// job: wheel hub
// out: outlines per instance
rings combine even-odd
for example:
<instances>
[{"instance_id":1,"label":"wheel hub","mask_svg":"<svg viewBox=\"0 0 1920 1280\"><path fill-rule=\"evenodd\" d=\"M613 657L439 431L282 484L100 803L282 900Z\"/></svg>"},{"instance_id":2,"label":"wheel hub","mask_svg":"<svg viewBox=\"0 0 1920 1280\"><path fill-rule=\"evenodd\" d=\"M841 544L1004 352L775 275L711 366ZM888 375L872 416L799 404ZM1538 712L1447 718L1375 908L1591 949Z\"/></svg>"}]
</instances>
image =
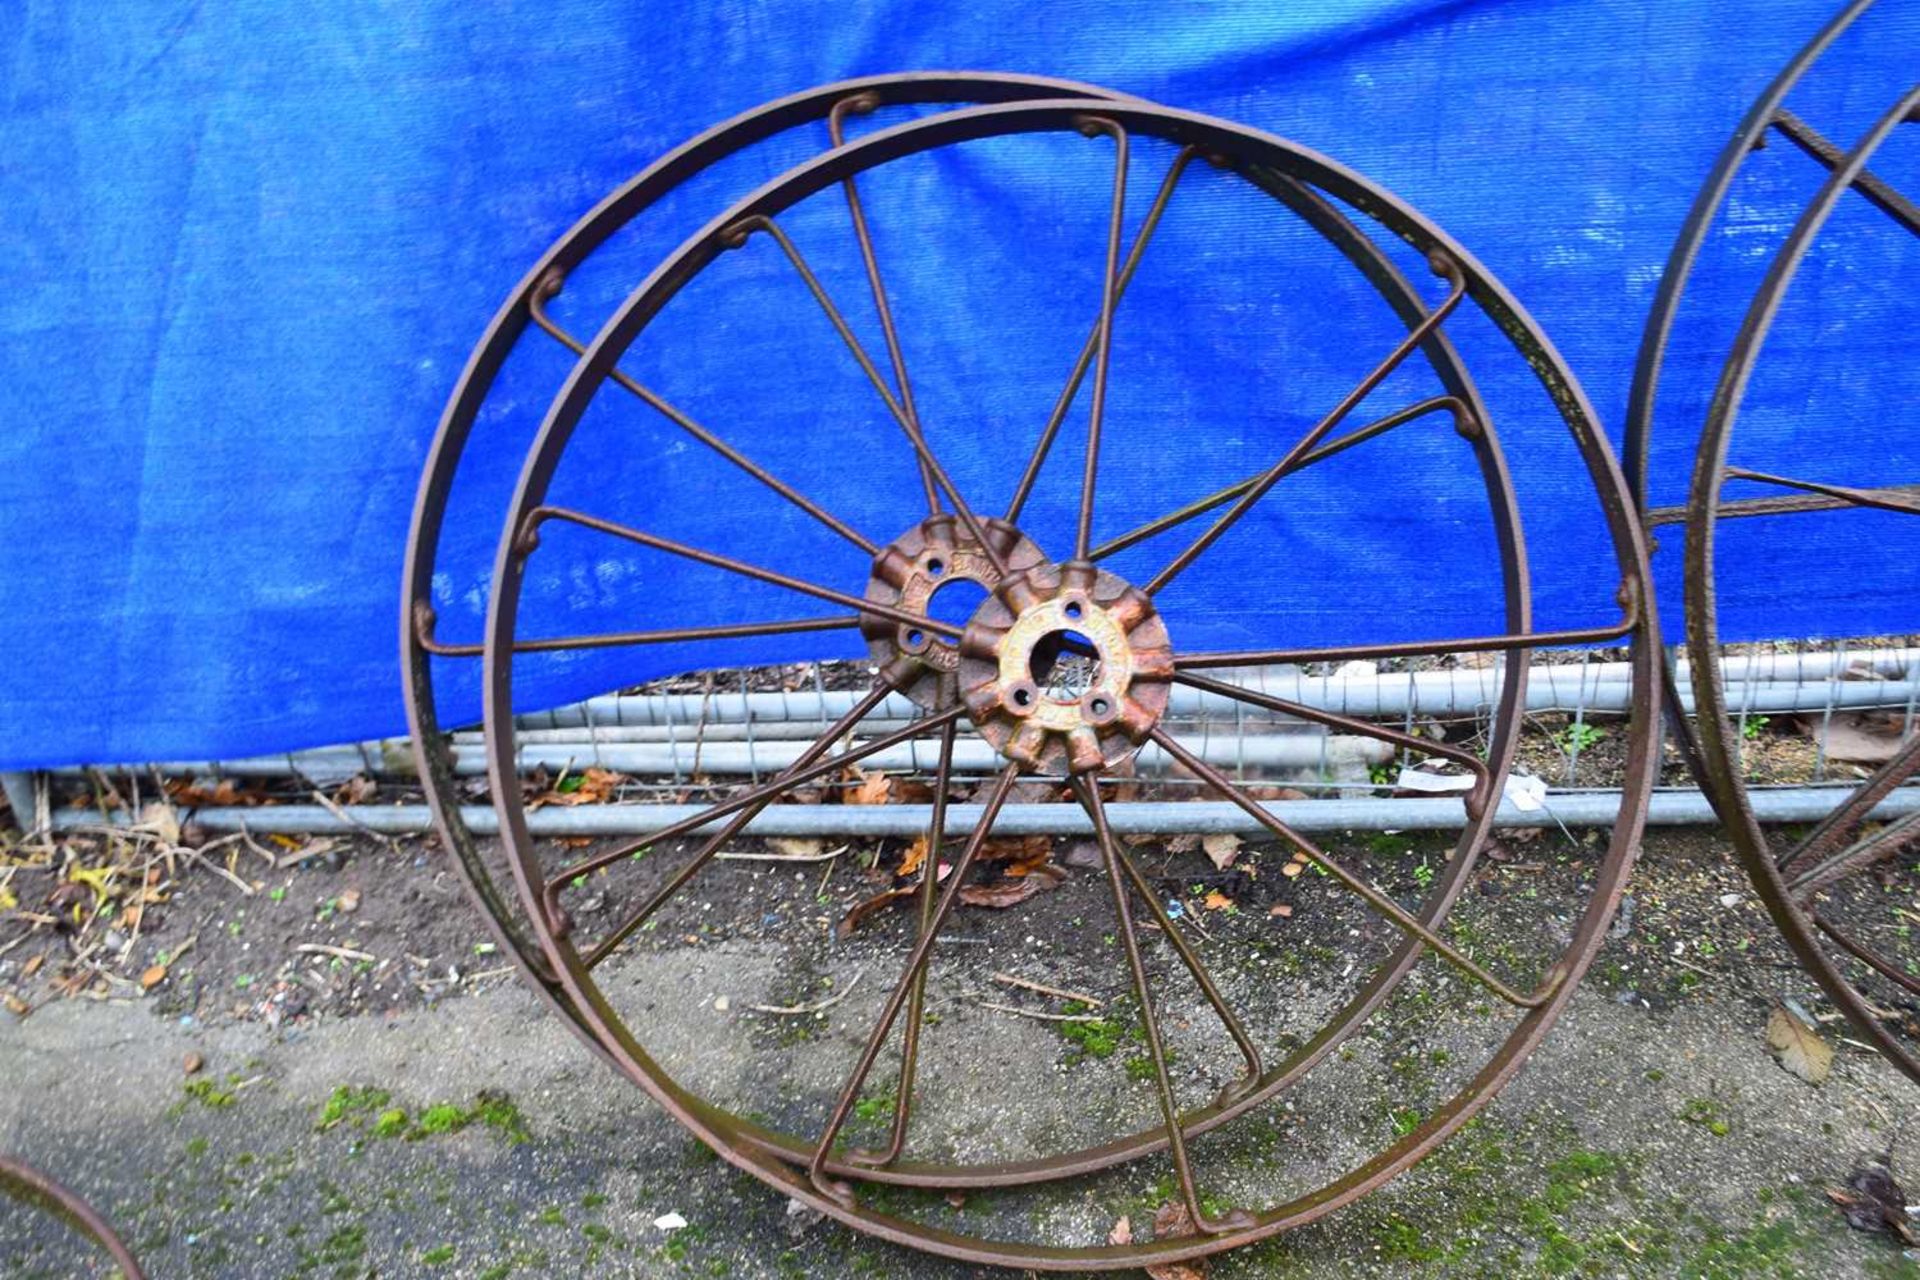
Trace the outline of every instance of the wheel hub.
<instances>
[{"instance_id":1,"label":"wheel hub","mask_svg":"<svg viewBox=\"0 0 1920 1280\"><path fill-rule=\"evenodd\" d=\"M865 598L927 618L935 592L969 582L990 593L1000 585L1003 576L973 533L951 513L931 516L896 539L875 556ZM960 660L954 643L930 631L872 615L863 615L862 630L881 678L922 707L935 712L953 706L958 698L954 677ZM988 519L982 525L1001 562L1014 574L1045 561L1041 550L1009 523Z\"/></svg>"},{"instance_id":2,"label":"wheel hub","mask_svg":"<svg viewBox=\"0 0 1920 1280\"><path fill-rule=\"evenodd\" d=\"M977 611L959 645L959 691L979 732L1008 759L1041 771L1082 773L1120 763L1145 740L1166 708L1174 667L1166 630L1150 598L1115 575L1084 562L1039 565L1008 577Z\"/></svg>"}]
</instances>

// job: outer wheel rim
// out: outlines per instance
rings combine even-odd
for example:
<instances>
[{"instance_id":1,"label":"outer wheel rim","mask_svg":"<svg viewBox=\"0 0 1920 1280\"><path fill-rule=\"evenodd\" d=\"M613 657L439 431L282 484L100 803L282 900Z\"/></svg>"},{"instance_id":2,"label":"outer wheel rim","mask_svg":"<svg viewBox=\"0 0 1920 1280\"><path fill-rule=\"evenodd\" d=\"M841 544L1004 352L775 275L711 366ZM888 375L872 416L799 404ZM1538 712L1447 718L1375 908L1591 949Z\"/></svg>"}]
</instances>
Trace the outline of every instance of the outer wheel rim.
<instances>
[{"instance_id":1,"label":"outer wheel rim","mask_svg":"<svg viewBox=\"0 0 1920 1280\"><path fill-rule=\"evenodd\" d=\"M1575 383L1518 305L1457 246L1402 204L1331 162L1272 137L1197 116L1133 103L1100 104L1098 116L1166 139L1225 153L1256 151L1314 174L1314 182L1365 211L1420 247L1447 252L1473 282L1473 300L1531 357L1583 454L1614 540L1629 621L1595 640L1631 632L1636 678L1633 739L1622 819L1558 981L1470 1085L1429 1120L1341 1180L1261 1216L1254 1226L1227 1236L1175 1239L1130 1248L1078 1249L1008 1245L935 1231L844 1204L820 1193L797 1173L736 1141L743 1131L674 1084L634 1042L619 1044L629 1074L723 1157L803 1201L869 1234L968 1260L1049 1269L1164 1262L1246 1243L1319 1217L1403 1169L1470 1118L1551 1025L1599 945L1637 841L1652 764L1646 727L1653 710L1652 605L1647 596L1644 546L1617 468ZM812 183L807 195L870 164L969 136L1068 127L1087 111L1085 102L975 108L888 130L796 169L695 236L633 296L585 354L557 399L526 466L497 562L487 641L489 761L517 876L531 910L540 908L523 808L511 785L511 677L523 513L538 505L566 434L625 345L646 321L637 304L689 275L722 249L718 241L746 215L780 212L797 184ZM551 944L548 953L585 1014L617 1038L606 1008Z\"/></svg>"},{"instance_id":2,"label":"outer wheel rim","mask_svg":"<svg viewBox=\"0 0 1920 1280\"><path fill-rule=\"evenodd\" d=\"M1717 630L1714 549L1718 524L1723 517L1721 490L1729 476L1728 450L1745 391L1772 324L1800 264L1854 180L1898 125L1920 110L1920 87L1909 91L1846 157L1803 211L1755 295L1723 370L1702 434L1691 485L1686 526L1685 623L1701 749L1696 756L1698 771L1747 875L1793 953L1862 1037L1911 1079L1920 1084L1920 1053L1886 1027L1818 938L1819 922L1798 903L1747 797L1738 748L1740 738L1724 692ZM1788 69L1796 75L1865 4L1855 4Z\"/></svg>"},{"instance_id":3,"label":"outer wheel rim","mask_svg":"<svg viewBox=\"0 0 1920 1280\"><path fill-rule=\"evenodd\" d=\"M516 916L517 894L501 892L461 814L451 751L442 736L432 684L432 579L451 486L474 424L501 366L530 322L532 304L549 287L673 187L717 161L790 128L827 119L841 105L867 97L872 106L1008 100L1025 96L1111 98L1112 92L1069 80L1009 73L929 72L856 78L811 89L760 106L713 127L668 152L596 205L547 250L504 301L468 360L444 410L429 448L410 524L403 577L400 640L403 693L416 765L437 831L453 856L452 864L496 944L547 1005L608 1065L619 1069L584 1023L570 993L556 980L538 944L526 937Z\"/></svg>"}]
</instances>

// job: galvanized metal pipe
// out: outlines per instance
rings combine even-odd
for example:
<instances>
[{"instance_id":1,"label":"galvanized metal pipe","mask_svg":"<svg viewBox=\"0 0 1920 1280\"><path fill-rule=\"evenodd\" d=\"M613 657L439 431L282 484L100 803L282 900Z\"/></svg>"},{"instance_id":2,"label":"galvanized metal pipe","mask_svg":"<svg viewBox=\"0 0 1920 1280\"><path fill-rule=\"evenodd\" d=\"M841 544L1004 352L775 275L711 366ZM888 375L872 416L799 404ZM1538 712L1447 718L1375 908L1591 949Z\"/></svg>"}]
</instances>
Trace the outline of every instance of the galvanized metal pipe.
<instances>
[{"instance_id":1,"label":"galvanized metal pipe","mask_svg":"<svg viewBox=\"0 0 1920 1280\"><path fill-rule=\"evenodd\" d=\"M345 818L319 805L204 809L190 817L208 832L250 831L295 834L344 834L358 828L394 836L427 831L431 816L424 805L348 806ZM1464 824L1464 809L1460 799L1384 797L1269 802L1263 806L1278 819L1301 831L1396 830L1456 830ZM762 811L744 830L752 836L911 838L924 832L930 820L930 805L773 805ZM532 834L541 838L646 835L698 814L703 806L641 804L541 808L527 815ZM1106 806L1113 828L1122 833L1225 832L1245 834L1263 831L1240 807L1221 801L1111 803ZM1617 789L1549 793L1541 810L1527 811L1503 802L1495 820L1498 827L1606 827L1616 821L1621 801ZM1853 792L1851 787L1795 787L1752 791L1755 811L1763 822L1815 822ZM994 829L1005 834L1086 835L1092 828L1079 805L1015 804L1004 807ZM1718 822L1704 796L1692 790L1668 789L1652 794L1647 821L1655 825L1714 825ZM1878 821L1920 812L1920 786L1896 790L1871 815ZM497 816L490 806L465 806L461 811L464 822L479 835L497 835ZM63 810L54 815L55 830L98 828L99 815ZM948 807L949 829L968 832L979 817L981 805L961 804Z\"/></svg>"},{"instance_id":2,"label":"galvanized metal pipe","mask_svg":"<svg viewBox=\"0 0 1920 1280\"><path fill-rule=\"evenodd\" d=\"M691 773L720 776L776 773L792 764L806 745L795 741L658 744L600 743L580 738L572 742L523 744L515 754L521 773L544 767L550 772L596 766L635 776L662 776ZM1272 769L1318 768L1322 763L1333 770L1369 767L1392 759L1395 748L1379 739L1312 732L1241 735L1221 733L1192 738L1184 743L1211 764ZM218 762L218 770L239 777L303 776L318 781L346 778L361 772L412 773L410 755L404 768L392 767L393 755L385 742L377 753L353 747L325 748L285 755ZM927 737L863 759L866 769L930 772L937 765L937 742ZM984 740L967 740L956 744L954 767L960 773L987 773L1004 766L1004 759ZM456 776L485 776L486 758L482 745L470 742L452 747ZM1148 745L1136 757L1143 772L1165 772L1170 762L1158 748ZM207 773L216 768L213 763L174 762L154 766L164 773Z\"/></svg>"}]
</instances>

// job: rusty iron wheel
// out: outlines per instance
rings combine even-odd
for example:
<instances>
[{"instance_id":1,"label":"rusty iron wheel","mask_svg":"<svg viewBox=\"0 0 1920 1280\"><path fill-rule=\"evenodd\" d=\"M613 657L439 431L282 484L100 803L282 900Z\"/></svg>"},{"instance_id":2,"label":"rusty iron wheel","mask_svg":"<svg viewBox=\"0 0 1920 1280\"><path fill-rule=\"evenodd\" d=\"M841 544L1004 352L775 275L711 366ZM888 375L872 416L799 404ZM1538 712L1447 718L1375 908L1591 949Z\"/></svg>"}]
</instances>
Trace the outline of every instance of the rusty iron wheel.
<instances>
[{"instance_id":1,"label":"rusty iron wheel","mask_svg":"<svg viewBox=\"0 0 1920 1280\"><path fill-rule=\"evenodd\" d=\"M109 1255L124 1280L144 1280L144 1273L124 1243L103 1217L78 1195L37 1168L0 1155L0 1190L23 1202L42 1206L94 1241Z\"/></svg>"},{"instance_id":2,"label":"rusty iron wheel","mask_svg":"<svg viewBox=\"0 0 1920 1280\"><path fill-rule=\"evenodd\" d=\"M511 352L529 331L578 352L582 344L548 318L545 305L562 287L568 274L671 191L701 173L784 132L825 122L837 137L846 118L895 107L1050 98L1113 96L1093 87L1055 78L1015 74L959 72L873 76L829 84L759 106L703 132L659 158L593 208L548 249L507 296L469 357L429 445L411 521L401 594L400 649L403 690L416 764L438 832L453 855L452 863L499 948L530 986L597 1052L601 1047L544 958L513 889L461 815L453 752L444 735L434 687L435 662L472 662L481 656L482 645L438 636L432 601L440 545L461 461L467 456L477 421Z\"/></svg>"},{"instance_id":3,"label":"rusty iron wheel","mask_svg":"<svg viewBox=\"0 0 1920 1280\"><path fill-rule=\"evenodd\" d=\"M875 1237L972 1262L1049 1270L1158 1265L1248 1243L1319 1218L1375 1188L1438 1146L1492 1097L1549 1030L1602 941L1638 839L1651 774L1657 644L1642 537L1624 481L1579 387L1518 303L1458 244L1395 197L1329 160L1269 134L1132 100L1072 98L966 107L878 131L797 166L719 215L657 267L583 350L529 451L499 545L483 646L488 773L520 909L483 902L499 930L522 929L520 950L550 997L605 1057L725 1160L807 1205ZM708 1100L673 1077L640 1040L647 1023L595 974L758 813L801 787L917 735L939 734L929 847L943 848L954 742L969 724L1006 758L945 878L921 876L918 927L902 968L820 1132L787 1134ZM923 485L891 545L871 543L800 493L754 478L875 557L868 582L809 582L548 501L548 489L579 418L610 384L681 420L615 366L669 299L718 257L759 237L774 244L807 284L906 438ZM1114 308L1167 199L1195 157L1271 195L1332 244L1400 317L1408 334L1330 414L1261 473L1102 544L1091 535ZM1159 1123L1122 1137L1037 1157L987 1161L906 1159L929 961L970 870L1019 777L1037 767L1061 769L1096 834L1159 1106ZM855 187L862 174L896 160L975 139L1076 132L1113 142L1115 179L1100 313L1003 517L989 518L970 508L920 431ZM764 635L830 627L862 631L883 678L784 772L643 840L549 866L531 835L515 769L514 680L518 656L561 648ZM1291 471L1424 416L1445 415L1474 452L1501 555L1504 627L1495 634L1430 641L1232 653L1179 651L1177 619L1161 619L1153 598ZM1148 741L1363 903L1400 940L1313 1036L1270 1064L1115 834L1100 786ZM1622 813L1569 934L1530 982L1509 983L1441 933L1485 846L1515 748L1528 655L1535 646L1628 645L1635 673ZM1513 1026L1455 1095L1343 1173L1277 1205L1212 1206L1189 1159L1188 1144L1288 1092L1364 1028L1427 953L1512 1010ZM1174 681L1453 761L1474 777L1465 832L1416 907L1408 908L1272 815L1158 723ZM1535 375L1589 472L1617 568L1616 621L1577 630L1535 631L1517 500L1493 426L1442 324L1467 301ZM547 530L562 526L626 541L838 605L846 616L547 640L517 634L525 573ZM1505 663L1486 756L1257 694L1207 675L1220 666L1496 653ZM887 1186L961 1192L1047 1183L1165 1154L1196 1234L1144 1242L1005 1240L961 1234L905 1216L874 1191ZM1135 902L1147 909L1236 1049L1241 1075L1206 1106L1179 1106L1132 917ZM838 185L846 194L896 376L892 388L775 220L793 205ZM1021 511L1078 390L1092 377L1080 512L1070 552L1048 560L1019 527ZM706 838L634 910L587 938L568 896L641 853L698 832ZM895 1028L901 1031L899 1086L888 1141L875 1150L836 1143ZM1370 391L1417 351L1446 393L1339 435L1335 430ZM1121 245L1129 146L1152 139L1176 152L1130 252ZM1119 550L1215 511L1222 512L1151 578L1127 583L1099 563ZM989 598L963 627L928 614L929 579L953 567L949 549L962 550ZM475 358L475 402L545 284L532 272ZM1431 305L1347 212L1352 210L1420 253L1446 292ZM836 750L895 687L912 692L927 714L908 728ZM1093 660L1096 672L1064 697L1054 688L1053 669L1067 659ZM410 662L416 734L432 741L431 698ZM417 647L431 622L410 602L402 643ZM443 824L451 811L449 779L426 760ZM462 445L474 405L448 411ZM470 660L476 647L433 644L437 653ZM417 524L414 566L433 559ZM425 601L426 577L414 574L409 602Z\"/></svg>"},{"instance_id":4,"label":"rusty iron wheel","mask_svg":"<svg viewBox=\"0 0 1920 1280\"><path fill-rule=\"evenodd\" d=\"M1798 269L1849 190L1885 213L1888 234L1920 235L1920 209L1878 181L1867 166L1899 125L1920 120L1920 86L1903 93L1849 151L1835 146L1782 105L1787 95L1839 37L1871 7L1873 0L1853 0L1811 39L1751 107L1698 194L1670 258L1643 338L1630 403L1626 450L1630 475L1648 528L1685 525L1685 629L1696 715L1691 727L1676 715L1677 738L1693 773L1706 791L1755 890L1795 955L1862 1037L1913 1080L1920 1083L1920 983L1900 962L1839 927L1819 906L1826 894L1911 852L1917 819L1901 819L1867 830L1870 815L1886 796L1920 772L1920 736L1912 737L1803 838L1776 848L1749 803L1738 725L1723 682L1717 617L1716 536L1723 520L1785 517L1813 511L1876 510L1920 515L1920 487L1908 482L1865 488L1757 471L1732 463L1734 430L1749 381ZM1661 366L1690 271L1742 163L1774 131L1828 174L1768 266L1729 351L1703 425L1685 507L1652 507L1646 496L1646 467ZM1729 499L1724 493L1730 480L1777 489L1772 495ZM1664 677L1671 689L1677 676L1669 664ZM1780 522L1781 534L1791 536L1791 518Z\"/></svg>"}]
</instances>

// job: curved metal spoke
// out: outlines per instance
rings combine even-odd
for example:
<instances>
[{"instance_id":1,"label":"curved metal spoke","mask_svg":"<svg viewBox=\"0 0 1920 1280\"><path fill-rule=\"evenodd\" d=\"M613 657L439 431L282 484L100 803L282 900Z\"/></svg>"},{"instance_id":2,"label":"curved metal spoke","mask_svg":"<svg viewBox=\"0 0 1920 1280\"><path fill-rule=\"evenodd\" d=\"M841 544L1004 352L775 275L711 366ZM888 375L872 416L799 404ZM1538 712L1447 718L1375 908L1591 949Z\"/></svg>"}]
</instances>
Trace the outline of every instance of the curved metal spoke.
<instances>
[{"instance_id":1,"label":"curved metal spoke","mask_svg":"<svg viewBox=\"0 0 1920 1280\"><path fill-rule=\"evenodd\" d=\"M878 553L879 546L756 463L660 396L615 367L608 375L612 381L673 422L679 428L870 556ZM545 311L545 300L558 294L564 280L557 274L550 276L529 298L529 313L538 326L578 356L585 354L586 346L554 322Z\"/></svg>"},{"instance_id":2,"label":"curved metal spoke","mask_svg":"<svg viewBox=\"0 0 1920 1280\"><path fill-rule=\"evenodd\" d=\"M615 864L646 848L691 834L710 823L742 809L777 797L784 791L921 736L930 729L940 728L964 715L964 708L954 708L914 723L831 757L802 767L790 766L779 778L715 804L690 817L663 828L643 838L576 862L549 878L542 891L550 908L557 908L557 893L574 879ZM856 712L865 715L882 700L871 694L821 736L824 741L836 740L829 734L845 734L840 725L850 723ZM875 689L882 697L891 692L882 686Z\"/></svg>"},{"instance_id":3,"label":"curved metal spoke","mask_svg":"<svg viewBox=\"0 0 1920 1280\"><path fill-rule=\"evenodd\" d=\"M1629 604L1625 618L1608 627L1542 632L1529 632L1425 641L1388 642L1370 645L1251 651L1199 652L1175 655L1174 667L1181 672L1207 668L1338 662L1361 658L1403 658L1465 652L1596 645L1624 638L1639 625L1638 605Z\"/></svg>"},{"instance_id":4,"label":"curved metal spoke","mask_svg":"<svg viewBox=\"0 0 1920 1280\"><path fill-rule=\"evenodd\" d=\"M1469 818L1478 817L1484 806L1493 802L1493 777L1486 764L1473 754L1447 744L1425 739L1374 723L1264 694L1229 683L1184 672L1175 672L1174 681L1218 696L1390 743L1408 750L1453 761L1470 771L1476 780L1475 787L1462 798Z\"/></svg>"},{"instance_id":5,"label":"curved metal spoke","mask_svg":"<svg viewBox=\"0 0 1920 1280\"><path fill-rule=\"evenodd\" d=\"M536 544L539 525L551 519L572 523L717 568L894 621L902 625L958 639L963 633L963 628L806 581L567 508L542 505L529 512L518 539L523 555Z\"/></svg>"},{"instance_id":6,"label":"curved metal spoke","mask_svg":"<svg viewBox=\"0 0 1920 1280\"><path fill-rule=\"evenodd\" d=\"M1430 257L1430 266L1451 286L1445 299L1406 335L1404 339L1319 422L1246 490L1232 507L1142 588L1150 596L1160 591L1250 510L1285 473L1349 414L1412 353L1419 348L1464 299L1467 287L1465 275L1453 260L1436 250Z\"/></svg>"},{"instance_id":7,"label":"curved metal spoke","mask_svg":"<svg viewBox=\"0 0 1920 1280\"><path fill-rule=\"evenodd\" d=\"M1117 923L1143 1025L1171 1157L1186 1208L1197 1229L1205 1234L1221 1234L1244 1229L1252 1223L1252 1216L1236 1208L1216 1219L1203 1209L1193 1177L1177 1103L1170 1080L1165 1051L1157 1021L1155 1007L1133 923L1121 857L1111 833L1096 784L1076 778L1076 788L1093 822L1108 874Z\"/></svg>"},{"instance_id":8,"label":"curved metal spoke","mask_svg":"<svg viewBox=\"0 0 1920 1280\"><path fill-rule=\"evenodd\" d=\"M1017 521L1031 493L1057 434L1095 356L1102 330L1097 319L1081 350L1068 380L1056 401L1003 518L1009 522ZM1133 242L1115 286L1115 306L1124 294L1134 275L1155 232L1179 178L1197 153L1195 148L1187 147L1179 152L1169 168Z\"/></svg>"},{"instance_id":9,"label":"curved metal spoke","mask_svg":"<svg viewBox=\"0 0 1920 1280\"><path fill-rule=\"evenodd\" d=\"M926 971L923 967L914 978L903 1036L902 1059L890 1135L886 1146L876 1152L850 1154L850 1160L882 1167L897 1161L904 1148L910 1120L925 999ZM944 838L954 744L957 734L957 722L949 722L943 731L925 853L922 864L919 900L919 936L925 936L930 928L937 903L939 855Z\"/></svg>"},{"instance_id":10,"label":"curved metal spoke","mask_svg":"<svg viewBox=\"0 0 1920 1280\"><path fill-rule=\"evenodd\" d=\"M905 416L919 429L917 410L886 291L855 178L849 175L842 183L850 217L865 267ZM843 122L846 115L870 113L879 103L878 94L864 92L839 100L830 111L827 120L831 145L836 148L844 144ZM918 461L929 512L937 515L942 510L937 484L926 458L922 457Z\"/></svg>"},{"instance_id":11,"label":"curved metal spoke","mask_svg":"<svg viewBox=\"0 0 1920 1280\"><path fill-rule=\"evenodd\" d=\"M761 231L773 238L794 268L908 438L921 464L929 471L996 570L1005 575L1006 566L979 521L925 441L917 422L894 396L842 314L795 245L769 216L757 215L744 218L727 232L733 244L743 244L754 231Z\"/></svg>"},{"instance_id":12,"label":"curved metal spoke","mask_svg":"<svg viewBox=\"0 0 1920 1280\"><path fill-rule=\"evenodd\" d=\"M1086 560L1090 547L1099 450L1107 390L1114 313L1118 298L1118 278L1125 196L1129 165L1129 144L1127 132L1113 121L1100 117L1088 117L1082 127L1087 133L1106 132L1114 139L1116 147L1115 167L1100 315L1097 323L1095 367L1075 547L1075 560Z\"/></svg>"},{"instance_id":13,"label":"curved metal spoke","mask_svg":"<svg viewBox=\"0 0 1920 1280\"><path fill-rule=\"evenodd\" d=\"M1817 823L1804 840L1778 857L1775 864L1782 874L1792 876L1787 889L1798 897L1814 891L1853 867L1874 857L1869 847L1880 839L1862 842L1850 848L1843 847L1850 836L1884 798L1920 770L1920 735L1915 735L1838 806Z\"/></svg>"},{"instance_id":14,"label":"curved metal spoke","mask_svg":"<svg viewBox=\"0 0 1920 1280\"><path fill-rule=\"evenodd\" d=\"M512 652L521 653L582 650L713 639L744 638L858 628L861 620L855 615L837 615L831 617L751 623L722 624L700 627L515 640ZM432 607L417 601L414 613L416 639L424 652L440 657L482 657L485 651L484 644L446 644L434 637L435 615Z\"/></svg>"},{"instance_id":15,"label":"curved metal spoke","mask_svg":"<svg viewBox=\"0 0 1920 1280\"><path fill-rule=\"evenodd\" d=\"M1538 989L1523 995L1478 965L1375 887L1366 882L1236 788L1229 779L1185 749L1165 731L1156 727L1149 737L1181 765L1282 840L1292 844L1303 856L1321 867L1399 929L1426 944L1468 976L1506 1002L1525 1009L1538 1008L1550 1000L1560 985L1562 971L1558 963Z\"/></svg>"},{"instance_id":16,"label":"curved metal spoke","mask_svg":"<svg viewBox=\"0 0 1920 1280\"><path fill-rule=\"evenodd\" d=\"M1920 980L1902 971L1882 956L1857 941L1834 925L1822 915L1816 914L1813 918L1817 927L1847 953L1912 994L1920 995Z\"/></svg>"},{"instance_id":17,"label":"curved metal spoke","mask_svg":"<svg viewBox=\"0 0 1920 1280\"><path fill-rule=\"evenodd\" d=\"M881 1049L912 990L921 979L939 933L955 907L965 880L1019 774L1019 765L1010 763L998 776L978 822L948 878L948 884L910 952L904 972L890 994L854 1068L847 1079L810 1162L807 1173L816 1190L843 1202L851 1202L852 1188L828 1177L825 1167L835 1140L845 1123Z\"/></svg>"},{"instance_id":18,"label":"curved metal spoke","mask_svg":"<svg viewBox=\"0 0 1920 1280\"><path fill-rule=\"evenodd\" d=\"M1452 395L1440 395L1423 401L1385 416L1308 452L1284 472L1282 477L1296 473L1403 424L1444 409L1450 410L1458 423L1466 420L1470 411L1464 401ZM1088 558L1096 562L1197 517L1244 494L1261 480L1259 475L1253 475L1108 541L1090 552Z\"/></svg>"},{"instance_id":19,"label":"curved metal spoke","mask_svg":"<svg viewBox=\"0 0 1920 1280\"><path fill-rule=\"evenodd\" d=\"M1243 1079L1228 1089L1224 1101L1236 1097L1256 1083L1263 1073L1259 1051L1239 1018L1225 1000L1197 952L1167 911L1154 887L1118 842L1112 842L1112 851L1140 899L1146 906L1242 1055L1247 1069ZM1075 791L1095 826L1097 836L1106 823L1105 810L1097 795L1090 800L1084 793L1089 787L1097 788L1097 782L1082 785L1076 780Z\"/></svg>"},{"instance_id":20,"label":"curved metal spoke","mask_svg":"<svg viewBox=\"0 0 1920 1280\"><path fill-rule=\"evenodd\" d=\"M1909 487L1895 486L1867 489L1802 480L1729 466L1723 472L1727 479L1739 479L1807 492L1835 499L1844 505L1873 508L1907 514L1920 514L1920 496L1913 493Z\"/></svg>"}]
</instances>

